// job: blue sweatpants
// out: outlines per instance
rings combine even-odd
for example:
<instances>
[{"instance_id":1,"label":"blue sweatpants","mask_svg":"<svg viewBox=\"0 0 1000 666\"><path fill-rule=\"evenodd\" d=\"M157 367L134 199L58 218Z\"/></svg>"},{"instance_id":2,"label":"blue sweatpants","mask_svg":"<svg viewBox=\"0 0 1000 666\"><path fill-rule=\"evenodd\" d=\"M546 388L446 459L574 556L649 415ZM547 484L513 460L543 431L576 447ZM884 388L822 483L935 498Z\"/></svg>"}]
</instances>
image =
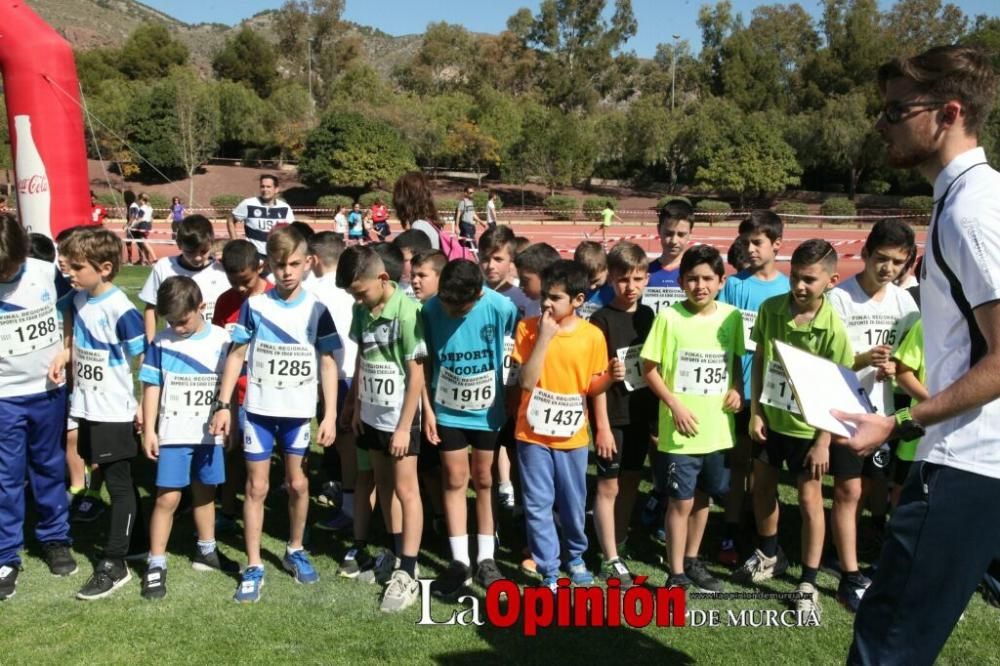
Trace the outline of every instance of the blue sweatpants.
<instances>
[{"instance_id":1,"label":"blue sweatpants","mask_svg":"<svg viewBox=\"0 0 1000 666\"><path fill-rule=\"evenodd\" d=\"M35 534L40 543L57 542L70 543L68 516L68 503L65 479L66 470L63 443L67 413L66 391L63 387L45 393L0 399L0 564L20 564L19 552L24 544L23 524L25 517L25 479L29 481L35 499L38 516Z\"/></svg>"},{"instance_id":2,"label":"blue sweatpants","mask_svg":"<svg viewBox=\"0 0 1000 666\"><path fill-rule=\"evenodd\" d=\"M588 544L585 532L586 477L588 446L564 451L518 441L517 451L529 545L540 574L544 577L558 576L560 560L560 540L552 516L553 505L557 508L569 561L583 556Z\"/></svg>"}]
</instances>

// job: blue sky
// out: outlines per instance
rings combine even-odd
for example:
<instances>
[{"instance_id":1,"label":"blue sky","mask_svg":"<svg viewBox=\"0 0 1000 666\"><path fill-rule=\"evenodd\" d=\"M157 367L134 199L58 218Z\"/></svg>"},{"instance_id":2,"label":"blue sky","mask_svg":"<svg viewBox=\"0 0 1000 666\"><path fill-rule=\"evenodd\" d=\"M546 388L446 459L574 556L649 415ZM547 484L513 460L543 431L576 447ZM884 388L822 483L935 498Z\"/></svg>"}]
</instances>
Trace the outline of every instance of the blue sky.
<instances>
[{"instance_id":1,"label":"blue sky","mask_svg":"<svg viewBox=\"0 0 1000 666\"><path fill-rule=\"evenodd\" d=\"M442 20L463 25L472 31L496 33L504 29L508 17L525 5L535 11L540 3L536 0L499 0L483 3L458 0L346 0L345 19L361 24L376 27L390 34L398 35L422 32L428 23ZM672 41L672 35L677 34L691 42L692 48L697 51L700 47L700 35L696 23L699 8L705 0L631 0L638 23L638 33L626 46L642 57L652 57L658 43ZM215 22L232 25L262 10L278 8L284 3L280 0L142 0L147 4L188 23ZM958 4L969 17L981 14L1000 16L1000 3L996 0L957 0ZM753 8L759 5L776 3L751 0L733 0L734 8L748 19ZM817 0L799 0L803 7L816 14L821 4ZM894 3L890 0L880 0L880 6L889 7ZM613 0L607 0L608 8L613 7Z\"/></svg>"}]
</instances>

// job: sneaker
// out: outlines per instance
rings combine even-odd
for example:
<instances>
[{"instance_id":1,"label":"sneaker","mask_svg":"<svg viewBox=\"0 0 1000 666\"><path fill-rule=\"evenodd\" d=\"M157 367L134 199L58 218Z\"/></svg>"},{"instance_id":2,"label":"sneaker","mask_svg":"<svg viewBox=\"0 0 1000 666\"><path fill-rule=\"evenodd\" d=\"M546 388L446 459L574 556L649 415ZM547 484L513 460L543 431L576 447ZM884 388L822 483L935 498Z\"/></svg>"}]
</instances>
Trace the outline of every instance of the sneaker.
<instances>
[{"instance_id":1,"label":"sneaker","mask_svg":"<svg viewBox=\"0 0 1000 666\"><path fill-rule=\"evenodd\" d=\"M592 585L594 581L593 573L588 569L582 558L577 558L567 564L567 569L573 584L580 586Z\"/></svg>"},{"instance_id":2,"label":"sneaker","mask_svg":"<svg viewBox=\"0 0 1000 666\"><path fill-rule=\"evenodd\" d=\"M801 615L810 613L814 613L818 616L821 616L820 596L818 591L815 586L807 582L801 582L795 590L799 596L795 603L795 610Z\"/></svg>"},{"instance_id":3,"label":"sneaker","mask_svg":"<svg viewBox=\"0 0 1000 666\"><path fill-rule=\"evenodd\" d=\"M87 495L80 500L77 506L76 512L71 517L71 522L82 523L92 523L103 514L107 507L103 500L99 497Z\"/></svg>"},{"instance_id":4,"label":"sneaker","mask_svg":"<svg viewBox=\"0 0 1000 666\"><path fill-rule=\"evenodd\" d=\"M687 590L695 586L692 580L686 574L670 574L667 578L664 586L668 588L673 587L679 587L685 590Z\"/></svg>"},{"instance_id":5,"label":"sneaker","mask_svg":"<svg viewBox=\"0 0 1000 666\"><path fill-rule=\"evenodd\" d=\"M264 584L264 576L265 574L263 566L252 566L245 569L242 574L241 579L234 597L235 601L241 603L255 603L260 600L261 590Z\"/></svg>"},{"instance_id":6,"label":"sneaker","mask_svg":"<svg viewBox=\"0 0 1000 666\"><path fill-rule=\"evenodd\" d=\"M419 594L419 584L403 570L397 569L393 573L386 587L380 607L380 611L389 613L402 611L417 601Z\"/></svg>"},{"instance_id":7,"label":"sneaker","mask_svg":"<svg viewBox=\"0 0 1000 666\"><path fill-rule=\"evenodd\" d=\"M653 537L659 544L663 545L667 545L667 534L665 528L661 527L655 530Z\"/></svg>"},{"instance_id":8,"label":"sneaker","mask_svg":"<svg viewBox=\"0 0 1000 666\"><path fill-rule=\"evenodd\" d=\"M847 576L842 577L837 590L837 600L842 605L851 613L856 613L864 594L871 582L867 577L862 575L855 579Z\"/></svg>"},{"instance_id":9,"label":"sneaker","mask_svg":"<svg viewBox=\"0 0 1000 666\"><path fill-rule=\"evenodd\" d=\"M216 535L235 533L239 528L236 518L220 511L216 513L215 524L215 531Z\"/></svg>"},{"instance_id":10,"label":"sneaker","mask_svg":"<svg viewBox=\"0 0 1000 666\"><path fill-rule=\"evenodd\" d=\"M694 585L699 591L707 593L718 593L724 590L723 584L709 573L700 559L695 559L685 567L684 574Z\"/></svg>"},{"instance_id":11,"label":"sneaker","mask_svg":"<svg viewBox=\"0 0 1000 666\"><path fill-rule=\"evenodd\" d=\"M339 575L343 577L353 579L358 577L362 572L371 570L374 564L373 558L369 555L365 549L358 549L352 548L346 553L339 566Z\"/></svg>"},{"instance_id":12,"label":"sneaker","mask_svg":"<svg viewBox=\"0 0 1000 666\"><path fill-rule=\"evenodd\" d=\"M334 513L332 517L326 520L317 522L313 525L318 529L326 531L343 531L352 529L353 525L353 521L350 516L338 508Z\"/></svg>"},{"instance_id":13,"label":"sneaker","mask_svg":"<svg viewBox=\"0 0 1000 666\"><path fill-rule=\"evenodd\" d=\"M612 579L617 579L623 589L633 585L633 577L628 568L620 558L616 558L612 560L603 562L599 574L599 578L605 581Z\"/></svg>"},{"instance_id":14,"label":"sneaker","mask_svg":"<svg viewBox=\"0 0 1000 666\"><path fill-rule=\"evenodd\" d=\"M15 596L17 579L20 569L20 565L16 563L11 563L0 566L0 602Z\"/></svg>"},{"instance_id":15,"label":"sneaker","mask_svg":"<svg viewBox=\"0 0 1000 666\"><path fill-rule=\"evenodd\" d=\"M240 570L240 566L237 562L230 559L217 549L206 555L201 553L201 551L196 549L196 554L192 561L192 569L199 571L217 571L227 574L238 574Z\"/></svg>"},{"instance_id":16,"label":"sneaker","mask_svg":"<svg viewBox=\"0 0 1000 666\"><path fill-rule=\"evenodd\" d=\"M324 483L316 497L316 501L320 506L333 507L341 507L343 504L343 492L341 484L335 481L329 481Z\"/></svg>"},{"instance_id":17,"label":"sneaker","mask_svg":"<svg viewBox=\"0 0 1000 666\"><path fill-rule=\"evenodd\" d=\"M558 591L558 577L551 575L550 576L546 576L542 579L541 586L547 588L554 594Z\"/></svg>"},{"instance_id":18,"label":"sneaker","mask_svg":"<svg viewBox=\"0 0 1000 666\"><path fill-rule=\"evenodd\" d=\"M449 565L430 585L431 595L446 600L453 600L464 590L468 588L472 581L470 567L461 562L453 560Z\"/></svg>"},{"instance_id":19,"label":"sneaker","mask_svg":"<svg viewBox=\"0 0 1000 666\"><path fill-rule=\"evenodd\" d=\"M739 555L735 547L734 541L730 539L727 539L722 542L719 553L717 557L717 561L724 566L731 568L735 568L739 563Z\"/></svg>"},{"instance_id":20,"label":"sneaker","mask_svg":"<svg viewBox=\"0 0 1000 666\"><path fill-rule=\"evenodd\" d=\"M484 589L488 589L490 585L504 578L494 559L485 559L477 564L475 578L475 582Z\"/></svg>"},{"instance_id":21,"label":"sneaker","mask_svg":"<svg viewBox=\"0 0 1000 666\"><path fill-rule=\"evenodd\" d=\"M387 550L382 550L375 558L372 567L366 570L363 569L357 579L363 583L383 585L387 584L398 564L394 554Z\"/></svg>"},{"instance_id":22,"label":"sneaker","mask_svg":"<svg viewBox=\"0 0 1000 666\"><path fill-rule=\"evenodd\" d=\"M762 582L781 575L786 571L788 563L780 547L775 556L769 558L758 549L746 560L742 566L733 573L733 580L738 583L746 584Z\"/></svg>"},{"instance_id":23,"label":"sneaker","mask_svg":"<svg viewBox=\"0 0 1000 666\"><path fill-rule=\"evenodd\" d=\"M293 575L296 582L302 584L311 584L315 583L319 580L319 576L304 550L299 550L289 553L287 550L282 562L284 569Z\"/></svg>"},{"instance_id":24,"label":"sneaker","mask_svg":"<svg viewBox=\"0 0 1000 666\"><path fill-rule=\"evenodd\" d=\"M515 497L513 491L509 492L498 492L498 503L501 508L507 510L513 510L515 506Z\"/></svg>"},{"instance_id":25,"label":"sneaker","mask_svg":"<svg viewBox=\"0 0 1000 666\"><path fill-rule=\"evenodd\" d=\"M123 561L119 566L110 560L101 560L96 567L92 576L77 594L77 598L83 600L94 600L104 598L108 596L131 580L131 573L127 565Z\"/></svg>"},{"instance_id":26,"label":"sneaker","mask_svg":"<svg viewBox=\"0 0 1000 666\"><path fill-rule=\"evenodd\" d=\"M51 573L56 576L68 576L77 573L78 569L77 563L73 557L67 544L58 542L43 543L42 545L45 560Z\"/></svg>"},{"instance_id":27,"label":"sneaker","mask_svg":"<svg viewBox=\"0 0 1000 666\"><path fill-rule=\"evenodd\" d=\"M167 592L166 587L166 569L159 567L154 567L147 570L142 577L141 586L141 594L142 598L149 600L161 599L165 597Z\"/></svg>"}]
</instances>

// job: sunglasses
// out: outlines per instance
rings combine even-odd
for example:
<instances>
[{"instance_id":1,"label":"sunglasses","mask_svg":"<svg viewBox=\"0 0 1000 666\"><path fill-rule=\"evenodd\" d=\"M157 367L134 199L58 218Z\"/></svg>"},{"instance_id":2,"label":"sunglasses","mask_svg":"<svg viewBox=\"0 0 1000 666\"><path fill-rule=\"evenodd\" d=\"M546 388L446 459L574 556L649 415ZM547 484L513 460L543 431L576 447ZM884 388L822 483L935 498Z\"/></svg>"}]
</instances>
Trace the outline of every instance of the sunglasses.
<instances>
[{"instance_id":1,"label":"sunglasses","mask_svg":"<svg viewBox=\"0 0 1000 666\"><path fill-rule=\"evenodd\" d=\"M947 103L946 101L926 100L921 101L903 102L890 102L885 104L882 109L882 115L888 124L898 124L907 117L907 111L916 108L923 108L923 110L933 110Z\"/></svg>"}]
</instances>

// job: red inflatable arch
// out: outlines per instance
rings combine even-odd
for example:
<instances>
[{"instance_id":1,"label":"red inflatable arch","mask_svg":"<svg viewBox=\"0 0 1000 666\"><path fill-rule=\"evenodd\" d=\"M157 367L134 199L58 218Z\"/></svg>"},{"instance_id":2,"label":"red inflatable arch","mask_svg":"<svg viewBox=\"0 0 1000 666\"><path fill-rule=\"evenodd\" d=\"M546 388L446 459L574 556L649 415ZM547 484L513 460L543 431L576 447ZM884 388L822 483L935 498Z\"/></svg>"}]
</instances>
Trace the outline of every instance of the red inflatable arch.
<instances>
[{"instance_id":1,"label":"red inflatable arch","mask_svg":"<svg viewBox=\"0 0 1000 666\"><path fill-rule=\"evenodd\" d=\"M88 177L82 113L77 75L71 46L23 1L0 0L0 71L3 77L11 145L15 165L18 209L22 224L31 231L54 237L64 228L91 222Z\"/></svg>"}]
</instances>

